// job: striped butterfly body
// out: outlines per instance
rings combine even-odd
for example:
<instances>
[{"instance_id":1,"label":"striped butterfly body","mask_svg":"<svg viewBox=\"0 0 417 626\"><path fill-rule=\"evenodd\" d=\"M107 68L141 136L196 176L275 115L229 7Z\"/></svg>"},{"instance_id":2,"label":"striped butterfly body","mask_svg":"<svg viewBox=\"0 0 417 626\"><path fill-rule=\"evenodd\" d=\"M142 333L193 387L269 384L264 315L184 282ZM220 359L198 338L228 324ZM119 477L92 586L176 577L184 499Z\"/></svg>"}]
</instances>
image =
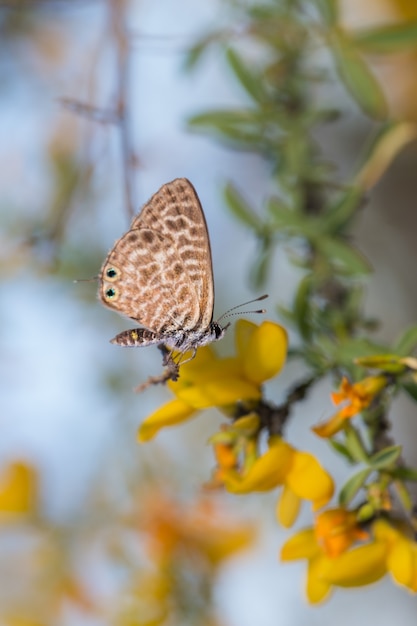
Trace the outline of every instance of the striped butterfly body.
<instances>
[{"instance_id":1,"label":"striped butterfly body","mask_svg":"<svg viewBox=\"0 0 417 626\"><path fill-rule=\"evenodd\" d=\"M210 243L204 214L197 194L192 184L186 178L180 178L162 186L143 207L139 215L135 217L128 232L118 240L104 262L99 277L99 297L104 304L138 323L142 327L124 331L116 336L111 343L131 347L155 344L164 352L164 365L168 365L167 373L151 382L161 382L178 377L178 364L173 361L170 353L174 350L182 354L190 350L195 354L196 348L222 338L226 329L213 320L214 295L213 276Z\"/></svg>"}]
</instances>

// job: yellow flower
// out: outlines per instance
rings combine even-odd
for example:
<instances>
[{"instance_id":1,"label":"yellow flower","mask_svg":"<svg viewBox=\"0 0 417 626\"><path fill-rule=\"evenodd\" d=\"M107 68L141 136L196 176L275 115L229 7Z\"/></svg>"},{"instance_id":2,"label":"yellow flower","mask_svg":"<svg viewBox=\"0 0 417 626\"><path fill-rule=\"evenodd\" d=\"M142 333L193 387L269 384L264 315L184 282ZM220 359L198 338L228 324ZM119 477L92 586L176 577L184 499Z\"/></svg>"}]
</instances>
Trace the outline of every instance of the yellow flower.
<instances>
[{"instance_id":1,"label":"yellow flower","mask_svg":"<svg viewBox=\"0 0 417 626\"><path fill-rule=\"evenodd\" d=\"M353 543L371 537L355 521L355 514L343 509L332 509L317 516L315 528L309 528L299 531L284 544L281 551L281 560L288 561L306 558L308 562L307 585L307 597L311 603L319 602L327 596L333 587L346 587L363 586L375 582L389 572L397 584L407 587L413 593L417 593L417 543L401 525L390 523L381 519L374 522L371 528L372 537L367 543L351 548Z\"/></svg>"},{"instance_id":2,"label":"yellow flower","mask_svg":"<svg viewBox=\"0 0 417 626\"><path fill-rule=\"evenodd\" d=\"M227 490L233 493L242 494L257 491L267 491L282 486L283 490L277 508L277 517L281 524L288 527L293 524L298 514L302 499L311 501L314 511L326 504L333 495L334 486L331 477L311 454L298 451L278 436L270 437L268 450L261 456L257 458L247 470L241 473L234 469L229 471L223 467L222 480Z\"/></svg>"},{"instance_id":3,"label":"yellow flower","mask_svg":"<svg viewBox=\"0 0 417 626\"><path fill-rule=\"evenodd\" d=\"M373 525L373 530L376 540L384 544L386 549L386 556L387 568L393 578L398 584L406 587L413 592L417 592L417 542L399 529L395 528L383 520L378 520Z\"/></svg>"},{"instance_id":4,"label":"yellow flower","mask_svg":"<svg viewBox=\"0 0 417 626\"><path fill-rule=\"evenodd\" d=\"M369 536L355 523L354 514L342 509L334 509L325 512L317 517L315 528L309 528L299 531L284 544L281 551L281 560L286 561L306 559L308 563L307 570L307 584L306 591L309 602L314 603L320 602L326 598L334 586L347 587L363 586L379 580L387 572L386 557L386 550L382 542L378 541L371 542L349 549L354 541L364 539Z\"/></svg>"},{"instance_id":5,"label":"yellow flower","mask_svg":"<svg viewBox=\"0 0 417 626\"><path fill-rule=\"evenodd\" d=\"M378 376L370 376L356 383L352 384L345 378L343 378L339 389L337 392L332 393L332 399L335 405L339 405L343 402L347 402L341 409L326 422L312 428L317 435L324 438L332 437L344 427L345 421L353 417L368 407L376 396L383 390L387 383L386 377L382 375Z\"/></svg>"},{"instance_id":6,"label":"yellow flower","mask_svg":"<svg viewBox=\"0 0 417 626\"><path fill-rule=\"evenodd\" d=\"M27 514L34 511L37 493L37 476L34 468L23 462L16 461L10 464L0 476L0 514L11 514L16 515Z\"/></svg>"},{"instance_id":7,"label":"yellow flower","mask_svg":"<svg viewBox=\"0 0 417 626\"><path fill-rule=\"evenodd\" d=\"M199 349L195 358L181 366L179 381L171 381L167 384L177 397L158 409L143 422L139 430L138 437L140 441L146 441L154 437L161 428L178 424L190 419L200 410L212 407L227 407L241 401L258 401L261 396L261 384L276 375L282 368L285 362L287 347L287 332L278 324L266 321L259 326L245 320L239 320L236 325L235 337L236 341L236 357L218 358L212 347L208 346Z\"/></svg>"}]
</instances>

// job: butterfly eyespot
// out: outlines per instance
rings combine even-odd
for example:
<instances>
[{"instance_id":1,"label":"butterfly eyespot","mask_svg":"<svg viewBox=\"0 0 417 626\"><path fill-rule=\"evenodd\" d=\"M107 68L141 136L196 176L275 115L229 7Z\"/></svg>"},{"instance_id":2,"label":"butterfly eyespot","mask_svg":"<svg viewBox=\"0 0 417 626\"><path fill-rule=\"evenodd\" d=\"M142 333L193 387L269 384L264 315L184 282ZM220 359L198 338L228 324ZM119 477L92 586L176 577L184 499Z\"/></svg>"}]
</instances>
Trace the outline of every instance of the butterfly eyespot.
<instances>
[{"instance_id":1,"label":"butterfly eyespot","mask_svg":"<svg viewBox=\"0 0 417 626\"><path fill-rule=\"evenodd\" d=\"M114 300L118 297L118 293L116 289L114 288L109 288L105 291L105 295L106 299L110 300Z\"/></svg>"},{"instance_id":2,"label":"butterfly eyespot","mask_svg":"<svg viewBox=\"0 0 417 626\"><path fill-rule=\"evenodd\" d=\"M118 269L117 268L113 266L109 266L105 271L105 275L108 280L111 281L117 279L120 275L120 273Z\"/></svg>"}]
</instances>

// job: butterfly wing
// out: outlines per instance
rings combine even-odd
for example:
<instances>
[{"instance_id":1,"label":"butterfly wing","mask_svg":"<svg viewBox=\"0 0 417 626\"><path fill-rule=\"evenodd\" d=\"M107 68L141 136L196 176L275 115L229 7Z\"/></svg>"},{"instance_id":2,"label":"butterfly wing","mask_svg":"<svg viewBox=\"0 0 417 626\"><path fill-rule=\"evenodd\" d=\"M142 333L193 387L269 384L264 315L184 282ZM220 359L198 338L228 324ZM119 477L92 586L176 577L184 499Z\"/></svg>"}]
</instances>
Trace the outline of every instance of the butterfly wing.
<instances>
[{"instance_id":1,"label":"butterfly wing","mask_svg":"<svg viewBox=\"0 0 417 626\"><path fill-rule=\"evenodd\" d=\"M144 206L141 212L132 222L132 228L143 227L154 229L157 223L157 230L165 239L170 239L183 265L189 287L195 292L200 312L198 324L205 329L209 325L213 318L214 296L213 273L210 243L206 221L198 195L190 181L184 178L179 178L162 186Z\"/></svg>"},{"instance_id":2,"label":"butterfly wing","mask_svg":"<svg viewBox=\"0 0 417 626\"><path fill-rule=\"evenodd\" d=\"M187 330L202 326L207 328L212 318L214 295L210 247L204 215L197 195L192 185L185 179L177 179L165 185L152 197L132 223L131 228L116 244L105 261L101 270L99 295L104 304L126 315L152 331L162 333L178 329Z\"/></svg>"}]
</instances>

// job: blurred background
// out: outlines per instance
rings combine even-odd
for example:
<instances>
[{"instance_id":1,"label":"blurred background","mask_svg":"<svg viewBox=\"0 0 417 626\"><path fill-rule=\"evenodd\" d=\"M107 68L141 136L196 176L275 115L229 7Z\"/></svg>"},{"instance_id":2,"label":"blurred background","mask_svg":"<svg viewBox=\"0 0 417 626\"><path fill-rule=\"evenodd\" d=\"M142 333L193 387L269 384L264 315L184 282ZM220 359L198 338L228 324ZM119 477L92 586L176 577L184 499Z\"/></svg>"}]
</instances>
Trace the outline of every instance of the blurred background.
<instances>
[{"instance_id":1,"label":"blurred background","mask_svg":"<svg viewBox=\"0 0 417 626\"><path fill-rule=\"evenodd\" d=\"M230 2L93 0L0 2L0 166L1 170L0 257L2 269L0 351L1 420L0 461L4 470L13 467L34 482L35 501L29 526L8 518L0 530L0 622L8 625L203 624L286 626L374 621L387 626L395 619L405 626L416 624L417 600L387 581L365 589L340 591L322 608L310 608L302 598L304 564L280 565L277 552L287 533L274 524L274 496L211 496L208 504L201 486L209 478L213 460L205 443L221 422L214 410L177 429L167 429L146 446L136 442L138 424L171 396L165 388L152 388L137 396L132 387L161 371L158 350L122 350L108 341L130 323L98 303L96 282L73 282L96 276L109 249L130 223L129 202L135 212L165 182L184 176L193 182L204 208L211 237L216 291L215 315L257 294L248 281L257 243L226 209L221 190L227 180L235 181L254 205L261 205L270 176L259 157L239 152L187 130L187 118L205 108L237 106L244 98L217 48L211 49L194 72L184 71L184 55L199 36L224 24L238 32ZM381 336L389 341L416 318L416 234L417 152L414 144L404 149L373 193L354 229L357 243L374 268L366 303L369 314L382 316ZM340 88L326 85L323 95L344 111L342 119L320 131L315 139L342 174L353 170L370 124ZM414 122L417 115L416 51L373 63L394 115ZM337 479L347 472L341 462L336 468L325 443L314 439L307 429L330 411L329 386L322 385L291 423L287 436L296 446L314 451ZM166 581L159 580L151 564L164 561L155 533L165 536L171 520L178 547L183 539L180 527L190 525L197 537L191 554L179 556L183 571L174 578L180 600L174 611ZM342 6L347 27L417 18L411 2L346 0ZM293 296L295 275L283 249L276 252L266 290L270 295L267 318L278 320L277 305L285 305ZM394 428L411 464L416 457L417 426L406 401L401 402ZM269 397L278 401L293 375L290 367L268 387ZM229 553L214 548L222 528L241 539ZM233 350L233 332L216 349L225 356ZM161 606L171 611L170 621L160 616ZM213 541L203 545L196 528Z\"/></svg>"}]
</instances>

